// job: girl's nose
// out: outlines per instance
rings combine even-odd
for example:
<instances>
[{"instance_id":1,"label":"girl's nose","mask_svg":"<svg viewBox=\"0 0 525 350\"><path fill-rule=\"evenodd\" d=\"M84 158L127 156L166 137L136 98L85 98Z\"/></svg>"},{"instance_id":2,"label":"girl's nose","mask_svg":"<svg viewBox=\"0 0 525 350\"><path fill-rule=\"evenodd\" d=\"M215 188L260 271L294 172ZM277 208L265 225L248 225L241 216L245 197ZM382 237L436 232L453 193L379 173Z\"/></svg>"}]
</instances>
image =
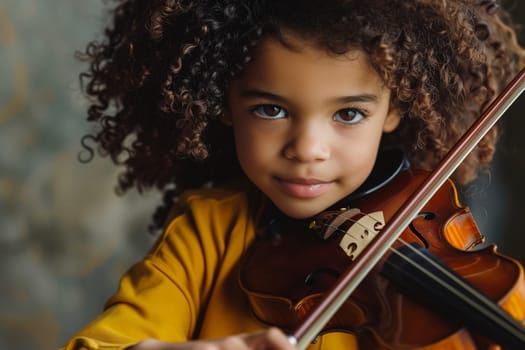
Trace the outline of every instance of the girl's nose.
<instances>
[{"instance_id":1,"label":"girl's nose","mask_svg":"<svg viewBox=\"0 0 525 350\"><path fill-rule=\"evenodd\" d=\"M285 147L283 153L285 158L301 162L310 162L326 160L330 157L329 136L327 132L322 127L311 124L313 125L297 126Z\"/></svg>"}]
</instances>

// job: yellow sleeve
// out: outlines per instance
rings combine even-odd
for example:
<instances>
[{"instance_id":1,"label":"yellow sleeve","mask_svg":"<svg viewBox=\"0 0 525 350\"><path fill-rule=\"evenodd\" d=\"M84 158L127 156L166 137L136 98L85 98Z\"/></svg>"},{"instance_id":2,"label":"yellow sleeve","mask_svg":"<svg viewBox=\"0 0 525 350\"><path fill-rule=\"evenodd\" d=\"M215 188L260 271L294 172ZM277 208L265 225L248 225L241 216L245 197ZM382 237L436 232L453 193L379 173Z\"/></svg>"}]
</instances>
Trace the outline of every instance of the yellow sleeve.
<instances>
[{"instance_id":1,"label":"yellow sleeve","mask_svg":"<svg viewBox=\"0 0 525 350\"><path fill-rule=\"evenodd\" d=\"M105 311L70 340L66 346L66 350L122 349L148 338L153 338L173 342L185 341L192 338L198 326L201 305L206 305L216 277L216 271L227 246L228 234L237 223L239 216L238 212L245 204L243 200L227 198L215 195L210 199L204 199L201 193L186 198L175 217L145 259L131 267L121 279L118 290L108 301L105 306Z\"/></svg>"},{"instance_id":2,"label":"yellow sleeve","mask_svg":"<svg viewBox=\"0 0 525 350\"><path fill-rule=\"evenodd\" d=\"M130 344L115 344L107 343L100 341L96 341L92 339L84 337L76 337L67 344L66 347L59 349L62 350L92 350L96 349L101 350L123 350L135 344L134 343Z\"/></svg>"}]
</instances>

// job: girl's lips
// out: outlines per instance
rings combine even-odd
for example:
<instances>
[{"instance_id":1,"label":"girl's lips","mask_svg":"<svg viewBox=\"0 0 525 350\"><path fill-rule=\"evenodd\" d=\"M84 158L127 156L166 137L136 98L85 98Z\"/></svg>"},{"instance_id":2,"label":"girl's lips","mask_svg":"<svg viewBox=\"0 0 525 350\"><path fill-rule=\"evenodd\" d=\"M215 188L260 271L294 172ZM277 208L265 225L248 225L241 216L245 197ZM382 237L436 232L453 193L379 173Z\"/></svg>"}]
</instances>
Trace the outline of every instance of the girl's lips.
<instances>
[{"instance_id":1,"label":"girl's lips","mask_svg":"<svg viewBox=\"0 0 525 350\"><path fill-rule=\"evenodd\" d=\"M313 179L290 179L276 178L281 188L288 194L294 197L307 199L310 198L314 198L319 196L326 192L329 188L333 182L324 182L319 180Z\"/></svg>"}]
</instances>

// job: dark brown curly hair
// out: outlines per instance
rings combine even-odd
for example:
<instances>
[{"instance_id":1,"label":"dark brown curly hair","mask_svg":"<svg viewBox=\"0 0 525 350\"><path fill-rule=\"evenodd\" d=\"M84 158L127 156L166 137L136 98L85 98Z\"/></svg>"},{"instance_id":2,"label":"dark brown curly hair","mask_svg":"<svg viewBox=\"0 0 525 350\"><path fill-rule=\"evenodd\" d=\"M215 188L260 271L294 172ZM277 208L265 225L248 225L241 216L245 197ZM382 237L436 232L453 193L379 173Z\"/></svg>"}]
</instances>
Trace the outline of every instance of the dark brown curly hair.
<instances>
[{"instance_id":1,"label":"dark brown curly hair","mask_svg":"<svg viewBox=\"0 0 525 350\"><path fill-rule=\"evenodd\" d=\"M90 62L89 69L80 75L83 89L92 100L87 119L98 127L83 139L83 145L90 153L87 162L94 156L93 142L101 155L110 156L114 163L125 167L118 181L118 190L157 188L165 193L167 201L185 189L219 182L241 171L236 159L231 130L220 122L225 106L229 84L252 58L253 49L264 36L272 35L283 40L282 30L291 31L331 54L341 54L353 49L364 49L371 64L392 91L392 102L403 114L401 125L383 143L401 145L415 167L433 167L525 62L525 56L516 39L515 28L509 15L497 1L484 0L147 0L116 0L111 24L105 31L104 41L92 41L80 56ZM455 174L457 182L466 183L475 178L477 171L492 161L498 132L493 128ZM155 227L161 227L168 204L164 204L154 216Z\"/></svg>"}]
</instances>

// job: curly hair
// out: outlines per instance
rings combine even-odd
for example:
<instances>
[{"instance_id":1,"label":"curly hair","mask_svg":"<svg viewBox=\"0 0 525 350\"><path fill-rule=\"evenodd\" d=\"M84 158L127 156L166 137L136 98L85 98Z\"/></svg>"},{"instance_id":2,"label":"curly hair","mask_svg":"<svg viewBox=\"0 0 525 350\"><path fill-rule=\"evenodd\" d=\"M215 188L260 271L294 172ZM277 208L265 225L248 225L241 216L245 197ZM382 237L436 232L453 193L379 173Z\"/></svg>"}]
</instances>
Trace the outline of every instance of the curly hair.
<instances>
[{"instance_id":1,"label":"curly hair","mask_svg":"<svg viewBox=\"0 0 525 350\"><path fill-rule=\"evenodd\" d=\"M90 62L89 69L80 75L83 89L92 100L87 119L98 127L83 139L83 144L93 157L94 151L89 142L95 143L98 152L125 168L118 180L118 190L157 188L165 193L167 201L185 189L219 182L241 171L236 159L231 130L220 122L230 83L252 59L253 49L264 36L272 35L286 44L282 31L291 31L331 54L341 54L354 49L364 49L372 66L391 90L392 103L403 115L400 127L383 141L387 144L401 144L414 167L433 167L525 63L525 55L516 38L514 25L509 14L495 0L282 0L116 0L111 24L105 31L104 40L90 42L81 58ZM498 132L494 127L454 175L462 185L474 179L478 171L492 161ZM167 203L154 216L155 226L161 226Z\"/></svg>"}]
</instances>

